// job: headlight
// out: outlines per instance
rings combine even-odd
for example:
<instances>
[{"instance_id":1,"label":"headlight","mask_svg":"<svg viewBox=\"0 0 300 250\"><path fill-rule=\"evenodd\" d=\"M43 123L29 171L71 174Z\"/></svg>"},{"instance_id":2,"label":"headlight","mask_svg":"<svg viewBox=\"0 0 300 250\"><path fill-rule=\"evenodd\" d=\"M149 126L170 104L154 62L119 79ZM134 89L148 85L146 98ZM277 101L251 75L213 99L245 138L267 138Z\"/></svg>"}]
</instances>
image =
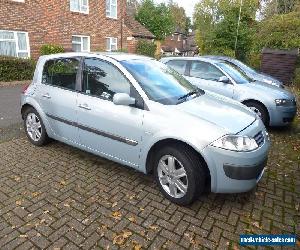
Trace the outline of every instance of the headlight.
<instances>
[{"instance_id":1,"label":"headlight","mask_svg":"<svg viewBox=\"0 0 300 250\"><path fill-rule=\"evenodd\" d=\"M255 138L253 138L246 136L231 135L227 135L217 140L211 144L212 146L229 150L236 151L250 151L254 150L258 148L258 145L254 139Z\"/></svg>"},{"instance_id":2,"label":"headlight","mask_svg":"<svg viewBox=\"0 0 300 250\"><path fill-rule=\"evenodd\" d=\"M286 99L275 99L275 102L276 106L287 106L291 104L291 101Z\"/></svg>"}]
</instances>

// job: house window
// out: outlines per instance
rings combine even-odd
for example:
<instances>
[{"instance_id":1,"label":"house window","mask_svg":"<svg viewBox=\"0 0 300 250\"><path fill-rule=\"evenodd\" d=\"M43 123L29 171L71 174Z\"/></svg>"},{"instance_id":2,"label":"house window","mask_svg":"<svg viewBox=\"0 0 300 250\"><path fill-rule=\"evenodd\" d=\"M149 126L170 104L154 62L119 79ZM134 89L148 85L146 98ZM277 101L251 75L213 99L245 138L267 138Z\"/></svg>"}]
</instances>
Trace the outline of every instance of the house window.
<instances>
[{"instance_id":1,"label":"house window","mask_svg":"<svg viewBox=\"0 0 300 250\"><path fill-rule=\"evenodd\" d=\"M174 40L174 34L172 34L171 39L172 40Z\"/></svg>"},{"instance_id":2,"label":"house window","mask_svg":"<svg viewBox=\"0 0 300 250\"><path fill-rule=\"evenodd\" d=\"M111 37L107 37L106 40L106 50L109 51L116 51L117 49L117 38Z\"/></svg>"},{"instance_id":3,"label":"house window","mask_svg":"<svg viewBox=\"0 0 300 250\"><path fill-rule=\"evenodd\" d=\"M76 35L72 36L72 50L76 52L89 52L90 50L90 37L88 36L87 36Z\"/></svg>"},{"instance_id":4,"label":"house window","mask_svg":"<svg viewBox=\"0 0 300 250\"><path fill-rule=\"evenodd\" d=\"M181 41L181 34L178 34L178 41Z\"/></svg>"},{"instance_id":5,"label":"house window","mask_svg":"<svg viewBox=\"0 0 300 250\"><path fill-rule=\"evenodd\" d=\"M87 14L89 11L89 5L88 0L70 0L70 10L74 12L78 12Z\"/></svg>"},{"instance_id":6,"label":"house window","mask_svg":"<svg viewBox=\"0 0 300 250\"><path fill-rule=\"evenodd\" d=\"M25 2L25 0L13 0L11 1L20 2Z\"/></svg>"},{"instance_id":7,"label":"house window","mask_svg":"<svg viewBox=\"0 0 300 250\"><path fill-rule=\"evenodd\" d=\"M113 18L117 19L117 0L106 0L106 17Z\"/></svg>"},{"instance_id":8,"label":"house window","mask_svg":"<svg viewBox=\"0 0 300 250\"><path fill-rule=\"evenodd\" d=\"M12 31L0 30L0 55L19 57L25 58L30 57L29 41L28 34L27 32Z\"/></svg>"}]
</instances>

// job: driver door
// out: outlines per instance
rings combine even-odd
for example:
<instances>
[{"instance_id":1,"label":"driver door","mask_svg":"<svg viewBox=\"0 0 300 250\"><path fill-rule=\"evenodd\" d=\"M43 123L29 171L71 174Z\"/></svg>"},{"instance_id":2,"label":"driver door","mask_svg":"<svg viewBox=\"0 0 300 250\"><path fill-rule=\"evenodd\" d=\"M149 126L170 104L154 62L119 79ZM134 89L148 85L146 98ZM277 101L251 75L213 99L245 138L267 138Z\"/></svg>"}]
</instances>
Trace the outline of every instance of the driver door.
<instances>
[{"instance_id":1,"label":"driver door","mask_svg":"<svg viewBox=\"0 0 300 250\"><path fill-rule=\"evenodd\" d=\"M215 66L210 63L202 61L192 61L190 65L189 73L187 79L193 84L205 90L211 91L221 95L223 95L230 98L233 98L234 90L234 85L231 83L224 83L219 81L220 76L221 77L226 75L225 74Z\"/></svg>"},{"instance_id":2,"label":"driver door","mask_svg":"<svg viewBox=\"0 0 300 250\"><path fill-rule=\"evenodd\" d=\"M142 124L144 110L135 107L116 105L113 102L113 97L115 93L125 93L132 94L133 87L129 81L116 66L109 62L98 58L84 58L82 74L82 92L78 94L78 114L79 136L82 145L99 154L131 166L138 168L138 164L143 132L143 122Z\"/></svg>"}]
</instances>

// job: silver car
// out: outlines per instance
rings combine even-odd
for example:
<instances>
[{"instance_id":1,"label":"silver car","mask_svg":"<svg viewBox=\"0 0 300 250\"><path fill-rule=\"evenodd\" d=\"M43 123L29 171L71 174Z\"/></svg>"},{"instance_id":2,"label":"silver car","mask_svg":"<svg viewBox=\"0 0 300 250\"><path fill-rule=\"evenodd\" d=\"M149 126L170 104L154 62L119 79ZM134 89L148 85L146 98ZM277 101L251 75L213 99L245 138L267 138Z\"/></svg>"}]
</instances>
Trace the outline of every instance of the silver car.
<instances>
[{"instance_id":1,"label":"silver car","mask_svg":"<svg viewBox=\"0 0 300 250\"><path fill-rule=\"evenodd\" d=\"M234 58L229 57L225 56L213 56L209 55L211 56L203 56L205 57L213 59L217 59L225 61L237 67L253 81L257 81L262 82L276 86L282 88L284 88L284 86L282 82L274 77L273 77L269 75L255 70L244 63Z\"/></svg>"},{"instance_id":2,"label":"silver car","mask_svg":"<svg viewBox=\"0 0 300 250\"><path fill-rule=\"evenodd\" d=\"M21 97L21 112L27 137L34 145L42 146L51 138L133 168L147 174L153 172L160 189L167 198L176 203L184 205L192 202L207 186L214 192L228 193L248 191L254 187L263 175L270 143L268 135L262 122L252 111L239 103L223 97L207 93L195 87L174 70L156 60L140 56L124 54L66 53L39 57L33 80Z\"/></svg>"},{"instance_id":3,"label":"silver car","mask_svg":"<svg viewBox=\"0 0 300 250\"><path fill-rule=\"evenodd\" d=\"M287 125L292 122L296 114L297 109L295 96L287 90L265 83L257 81L253 81L238 68L227 62L222 60L213 59L201 57L167 57L160 60L174 69L184 76L189 81L196 86L202 89L209 91L231 98L244 104L258 114L266 126L282 126Z\"/></svg>"}]
</instances>

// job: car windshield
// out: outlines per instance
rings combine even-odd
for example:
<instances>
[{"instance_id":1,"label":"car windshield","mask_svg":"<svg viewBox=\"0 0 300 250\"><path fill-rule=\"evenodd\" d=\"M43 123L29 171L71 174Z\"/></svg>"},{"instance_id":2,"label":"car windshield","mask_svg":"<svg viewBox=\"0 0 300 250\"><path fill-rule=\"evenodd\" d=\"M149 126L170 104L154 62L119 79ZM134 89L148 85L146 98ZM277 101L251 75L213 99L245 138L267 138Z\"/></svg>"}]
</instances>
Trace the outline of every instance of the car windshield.
<instances>
[{"instance_id":1,"label":"car windshield","mask_svg":"<svg viewBox=\"0 0 300 250\"><path fill-rule=\"evenodd\" d=\"M189 82L182 76L174 70L162 63L155 60L130 59L130 60L121 61L121 63L133 76L137 80L149 99L160 103L166 105L175 105L190 99L193 97L199 96L202 92L201 90L194 86Z\"/></svg>"},{"instance_id":2,"label":"car windshield","mask_svg":"<svg viewBox=\"0 0 300 250\"><path fill-rule=\"evenodd\" d=\"M243 71L247 71L253 74L256 74L257 72L257 71L247 65L240 61L236 60L235 59L233 64L235 64L243 70Z\"/></svg>"},{"instance_id":3,"label":"car windshield","mask_svg":"<svg viewBox=\"0 0 300 250\"><path fill-rule=\"evenodd\" d=\"M238 66L233 65L226 62L221 62L216 64L222 69L238 84L243 84L250 83L251 81L251 79L247 76L245 75L243 71L240 70Z\"/></svg>"}]
</instances>

